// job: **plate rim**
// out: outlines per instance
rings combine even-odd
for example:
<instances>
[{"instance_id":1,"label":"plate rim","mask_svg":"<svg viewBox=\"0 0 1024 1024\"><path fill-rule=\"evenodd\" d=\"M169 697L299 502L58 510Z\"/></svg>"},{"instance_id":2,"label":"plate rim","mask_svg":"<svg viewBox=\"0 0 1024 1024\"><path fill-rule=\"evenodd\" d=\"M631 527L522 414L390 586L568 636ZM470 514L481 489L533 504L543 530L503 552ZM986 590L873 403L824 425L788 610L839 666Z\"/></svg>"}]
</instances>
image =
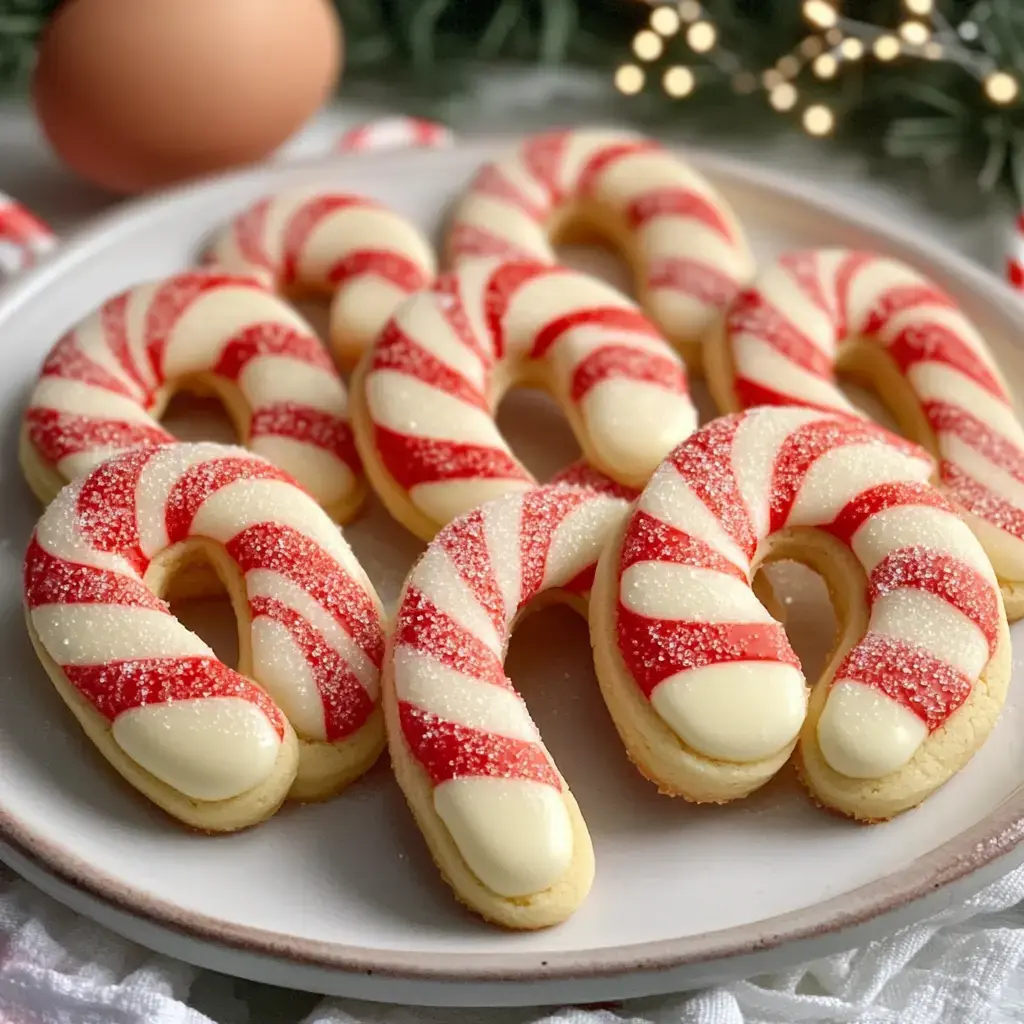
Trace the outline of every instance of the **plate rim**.
<instances>
[{"instance_id":1,"label":"plate rim","mask_svg":"<svg viewBox=\"0 0 1024 1024\"><path fill-rule=\"evenodd\" d=\"M150 892L127 885L78 856L68 847L41 837L0 803L0 840L37 869L126 914L183 937L323 969L439 983L567 981L677 969L745 957L812 940L834 937L936 895L984 868L994 871L1000 861L1009 869L1024 859L1024 822L1024 784L980 822L893 873L832 898L787 913L713 932L621 946L543 952L475 953L411 953L315 940L229 922L184 908ZM66 243L26 274L0 288L0 324L17 314L19 307L74 268L94 246L116 244L119 232L198 191L226 191L243 182L256 182L277 170L336 173L355 162L387 176L400 160L405 178L409 165L439 163L454 152L486 159L512 137L471 140L446 149L320 157L227 172L124 203L70 235ZM877 235L942 274L993 304L1004 317L1020 316L1019 298L1002 280L969 258L944 247L913 228L893 224L864 203L839 196L825 186L791 175L691 146L683 148L686 160L717 181L778 196Z\"/></svg>"}]
</instances>

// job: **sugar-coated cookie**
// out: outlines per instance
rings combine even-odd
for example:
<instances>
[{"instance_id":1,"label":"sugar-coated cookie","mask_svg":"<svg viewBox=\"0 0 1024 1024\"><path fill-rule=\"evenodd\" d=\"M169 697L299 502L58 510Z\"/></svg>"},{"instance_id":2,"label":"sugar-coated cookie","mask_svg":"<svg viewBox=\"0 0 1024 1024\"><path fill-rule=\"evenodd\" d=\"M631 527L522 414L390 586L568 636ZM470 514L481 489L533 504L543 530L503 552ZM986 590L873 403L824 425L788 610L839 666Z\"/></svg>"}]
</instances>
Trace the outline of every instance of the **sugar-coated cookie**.
<instances>
[{"instance_id":1,"label":"sugar-coated cookie","mask_svg":"<svg viewBox=\"0 0 1024 1024\"><path fill-rule=\"evenodd\" d=\"M591 600L590 617L596 667L605 702L635 763L663 791L696 801L723 802L745 795L772 778L796 747L797 766L812 796L823 806L865 821L886 819L918 804L962 768L987 737L1002 708L1009 680L1009 636L998 585L985 551L949 501L927 482L933 464L923 450L863 420L804 408L762 408L712 421L678 447L655 474L602 556ZM834 651L808 698L802 669L783 631L754 596L749 582L760 566L775 560L800 560L822 575L828 584L840 626Z\"/></svg>"},{"instance_id":2,"label":"sugar-coated cookie","mask_svg":"<svg viewBox=\"0 0 1024 1024\"><path fill-rule=\"evenodd\" d=\"M567 600L582 611L600 549L629 508L624 501L581 488L550 486L499 497L450 523L436 536L407 579L385 657L382 695L394 771L438 867L461 901L492 922L514 929L535 929L564 921L586 897L595 871L590 836L573 796L546 749L524 703L502 667L510 634L518 618L540 601Z\"/></svg>"},{"instance_id":3,"label":"sugar-coated cookie","mask_svg":"<svg viewBox=\"0 0 1024 1024\"><path fill-rule=\"evenodd\" d=\"M30 541L24 565L24 594L29 633L50 678L93 742L125 779L171 815L196 828L221 832L251 825L271 815L283 799L317 799L332 795L367 770L384 746L384 728L379 703L379 673L384 647L384 616L372 587L336 526L312 498L272 464L238 447L204 443L142 447L117 455L69 484L47 508ZM179 573L196 563L211 563L231 597L238 622L239 659L237 672L220 662L210 647L172 616L165 601Z\"/></svg>"}]
</instances>

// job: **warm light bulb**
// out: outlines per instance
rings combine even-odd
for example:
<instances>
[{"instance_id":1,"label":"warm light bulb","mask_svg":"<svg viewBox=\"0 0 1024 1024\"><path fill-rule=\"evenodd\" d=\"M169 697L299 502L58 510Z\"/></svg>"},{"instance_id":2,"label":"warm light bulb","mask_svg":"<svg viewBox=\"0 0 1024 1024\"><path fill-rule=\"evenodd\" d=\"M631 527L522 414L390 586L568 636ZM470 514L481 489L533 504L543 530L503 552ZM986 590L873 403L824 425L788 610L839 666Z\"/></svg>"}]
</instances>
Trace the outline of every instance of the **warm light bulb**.
<instances>
[{"instance_id":1,"label":"warm light bulb","mask_svg":"<svg viewBox=\"0 0 1024 1024\"><path fill-rule=\"evenodd\" d=\"M615 73L614 84L619 91L627 95L633 95L639 93L643 87L645 79L644 71L639 66L626 64L619 67Z\"/></svg>"},{"instance_id":2,"label":"warm light bulb","mask_svg":"<svg viewBox=\"0 0 1024 1024\"><path fill-rule=\"evenodd\" d=\"M755 76L748 71L742 71L733 76L732 81L733 88L737 93L744 94L748 94L754 92L757 88L757 80Z\"/></svg>"},{"instance_id":3,"label":"warm light bulb","mask_svg":"<svg viewBox=\"0 0 1024 1024\"><path fill-rule=\"evenodd\" d=\"M904 0L904 4L907 10L912 14L923 16L930 14L934 6L934 0Z\"/></svg>"},{"instance_id":4,"label":"warm light bulb","mask_svg":"<svg viewBox=\"0 0 1024 1024\"><path fill-rule=\"evenodd\" d=\"M806 57L811 58L818 56L824 50L824 44L821 38L817 36L809 36L802 41L799 48L801 53Z\"/></svg>"},{"instance_id":5,"label":"warm light bulb","mask_svg":"<svg viewBox=\"0 0 1024 1024\"><path fill-rule=\"evenodd\" d=\"M834 128L834 116L829 108L820 104L815 104L805 110L803 116L803 124L808 133L817 136L827 135Z\"/></svg>"},{"instance_id":6,"label":"warm light bulb","mask_svg":"<svg viewBox=\"0 0 1024 1024\"><path fill-rule=\"evenodd\" d=\"M652 29L663 36L671 36L678 32L680 27L680 16L676 10L668 6L659 6L653 10L650 16L650 24Z\"/></svg>"},{"instance_id":7,"label":"warm light bulb","mask_svg":"<svg viewBox=\"0 0 1024 1024\"><path fill-rule=\"evenodd\" d=\"M695 0L682 0L678 6L679 14L682 20L689 22L694 21L701 17L702 13L702 9L700 3Z\"/></svg>"},{"instance_id":8,"label":"warm light bulb","mask_svg":"<svg viewBox=\"0 0 1024 1024\"><path fill-rule=\"evenodd\" d=\"M855 61L860 59L864 53L864 45L860 39L853 37L849 37L844 39L839 48L843 58L849 61Z\"/></svg>"},{"instance_id":9,"label":"warm light bulb","mask_svg":"<svg viewBox=\"0 0 1024 1024\"><path fill-rule=\"evenodd\" d=\"M785 55L777 61L776 67L779 72L786 78L794 77L799 72L801 65L800 60L792 55Z\"/></svg>"},{"instance_id":10,"label":"warm light bulb","mask_svg":"<svg viewBox=\"0 0 1024 1024\"><path fill-rule=\"evenodd\" d=\"M840 44L844 37L842 31L837 28L832 28L825 32L825 40L828 45L832 46L836 46Z\"/></svg>"},{"instance_id":11,"label":"warm light bulb","mask_svg":"<svg viewBox=\"0 0 1024 1024\"><path fill-rule=\"evenodd\" d=\"M665 92L672 97L682 97L691 93L695 84L695 77L689 68L677 66L666 69L662 81Z\"/></svg>"},{"instance_id":12,"label":"warm light bulb","mask_svg":"<svg viewBox=\"0 0 1024 1024\"><path fill-rule=\"evenodd\" d=\"M825 0L805 0L802 9L805 18L812 24L818 27L827 28L834 26L838 19L835 8Z\"/></svg>"},{"instance_id":13,"label":"warm light bulb","mask_svg":"<svg viewBox=\"0 0 1024 1024\"><path fill-rule=\"evenodd\" d=\"M698 53L703 53L712 49L717 39L717 34L713 25L706 21L698 21L690 26L686 34L686 40L691 49Z\"/></svg>"},{"instance_id":14,"label":"warm light bulb","mask_svg":"<svg viewBox=\"0 0 1024 1024\"><path fill-rule=\"evenodd\" d=\"M835 76L838 66L838 61L832 54L826 53L815 59L812 66L813 73L818 77L824 79L829 79Z\"/></svg>"},{"instance_id":15,"label":"warm light bulb","mask_svg":"<svg viewBox=\"0 0 1024 1024\"><path fill-rule=\"evenodd\" d=\"M657 59L663 51L663 44L660 36L651 30L645 29L637 33L633 40L632 48L638 58L645 61L652 61Z\"/></svg>"},{"instance_id":16,"label":"warm light bulb","mask_svg":"<svg viewBox=\"0 0 1024 1024\"><path fill-rule=\"evenodd\" d=\"M762 82L765 89L771 90L783 82L785 77L776 69L768 69L762 73Z\"/></svg>"},{"instance_id":17,"label":"warm light bulb","mask_svg":"<svg viewBox=\"0 0 1024 1024\"><path fill-rule=\"evenodd\" d=\"M918 21L906 21L900 25L899 31L903 39L911 45L920 46L924 44L930 37L931 33L927 26Z\"/></svg>"},{"instance_id":18,"label":"warm light bulb","mask_svg":"<svg viewBox=\"0 0 1024 1024\"><path fill-rule=\"evenodd\" d=\"M984 86L987 96L994 102L1000 104L1009 104L1017 98L1019 93L1019 84L1014 76L1002 71L991 73L985 80Z\"/></svg>"},{"instance_id":19,"label":"warm light bulb","mask_svg":"<svg viewBox=\"0 0 1024 1024\"><path fill-rule=\"evenodd\" d=\"M785 82L773 88L769 94L769 101L772 107L780 112L792 109L796 104L798 95L795 87L791 83Z\"/></svg>"},{"instance_id":20,"label":"warm light bulb","mask_svg":"<svg viewBox=\"0 0 1024 1024\"><path fill-rule=\"evenodd\" d=\"M877 59L881 61L889 61L895 59L899 54L901 49L899 41L895 36L889 35L881 35L874 41L873 51Z\"/></svg>"}]
</instances>

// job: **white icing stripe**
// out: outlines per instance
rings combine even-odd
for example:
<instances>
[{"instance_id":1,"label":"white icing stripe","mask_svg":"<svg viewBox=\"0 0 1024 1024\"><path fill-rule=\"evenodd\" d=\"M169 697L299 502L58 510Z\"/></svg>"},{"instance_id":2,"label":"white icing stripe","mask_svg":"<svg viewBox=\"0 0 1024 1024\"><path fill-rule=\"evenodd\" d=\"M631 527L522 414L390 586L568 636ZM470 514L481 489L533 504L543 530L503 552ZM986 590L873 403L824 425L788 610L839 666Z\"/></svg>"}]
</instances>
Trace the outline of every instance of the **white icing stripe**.
<instances>
[{"instance_id":1,"label":"white icing stripe","mask_svg":"<svg viewBox=\"0 0 1024 1024\"><path fill-rule=\"evenodd\" d=\"M372 698L376 698L379 687L378 673L374 665L350 636L340 622L311 596L295 583L278 573L268 569L255 569L246 574L245 582L250 601L260 597L271 598L294 610L316 630L331 649L342 657Z\"/></svg>"},{"instance_id":2,"label":"white icing stripe","mask_svg":"<svg viewBox=\"0 0 1024 1024\"><path fill-rule=\"evenodd\" d=\"M44 647L60 651L61 665L91 665L105 662L155 657L213 656L213 652L201 639L181 625L173 616L161 611L117 605L81 604L50 604L35 608L30 612L33 625Z\"/></svg>"},{"instance_id":3,"label":"white icing stripe","mask_svg":"<svg viewBox=\"0 0 1024 1024\"><path fill-rule=\"evenodd\" d=\"M409 492L419 509L437 523L447 523L466 511L508 493L531 490L535 485L532 481L516 479L468 479L464 480L450 480L417 485Z\"/></svg>"},{"instance_id":4,"label":"white icing stripe","mask_svg":"<svg viewBox=\"0 0 1024 1024\"><path fill-rule=\"evenodd\" d=\"M329 374L324 373L323 368L285 356L262 356L248 362L239 378L239 384L251 407L260 408L288 402L310 407L341 417L345 416L347 400L344 388L340 380Z\"/></svg>"},{"instance_id":5,"label":"white icing stripe","mask_svg":"<svg viewBox=\"0 0 1024 1024\"><path fill-rule=\"evenodd\" d=\"M944 456L950 461L958 465L971 477L992 492L1007 501L1016 508L1024 508L1024 484L1009 473L982 455L955 435L941 434L944 441Z\"/></svg>"},{"instance_id":6,"label":"white icing stripe","mask_svg":"<svg viewBox=\"0 0 1024 1024\"><path fill-rule=\"evenodd\" d=\"M494 577L501 591L506 611L506 617L509 621L520 603L522 581L522 554L520 544L520 529L522 510L522 497L511 494L500 501L494 500L483 506L482 514L487 545Z\"/></svg>"},{"instance_id":7,"label":"white icing stripe","mask_svg":"<svg viewBox=\"0 0 1024 1024\"><path fill-rule=\"evenodd\" d=\"M761 385L770 391L781 391L792 399L839 411L856 411L852 405L833 384L800 367L768 342L748 334L741 333L734 336L734 356L737 376Z\"/></svg>"},{"instance_id":8,"label":"white icing stripe","mask_svg":"<svg viewBox=\"0 0 1024 1024\"><path fill-rule=\"evenodd\" d=\"M863 443L836 448L824 454L813 463L804 478L787 520L787 525L795 526L820 524L834 520L844 507L861 493L883 483L914 480L927 483L933 467L923 459L915 459L892 447L869 443Z\"/></svg>"},{"instance_id":9,"label":"white icing stripe","mask_svg":"<svg viewBox=\"0 0 1024 1024\"><path fill-rule=\"evenodd\" d=\"M567 584L586 568L596 562L608 536L621 523L623 516L623 507L620 501L600 496L596 499L582 503L561 522L554 533L548 553L542 587L546 589L553 589Z\"/></svg>"},{"instance_id":10,"label":"white icing stripe","mask_svg":"<svg viewBox=\"0 0 1024 1024\"><path fill-rule=\"evenodd\" d=\"M288 466L290 476L322 505L329 506L345 497L356 486L357 480L350 468L332 450L285 436L272 434L262 434L249 440L250 451L275 465Z\"/></svg>"},{"instance_id":11,"label":"white icing stripe","mask_svg":"<svg viewBox=\"0 0 1024 1024\"><path fill-rule=\"evenodd\" d=\"M1017 442L1024 434L1010 407L1000 401L987 390L954 368L938 362L924 361L912 365L906 377L921 401L941 401L969 410L971 415L999 434Z\"/></svg>"},{"instance_id":12,"label":"white icing stripe","mask_svg":"<svg viewBox=\"0 0 1024 1024\"><path fill-rule=\"evenodd\" d=\"M671 463L665 462L659 468L640 498L638 507L652 516L685 533L704 541L716 552L738 567L745 573L749 571L749 561L708 508L693 492Z\"/></svg>"},{"instance_id":13,"label":"white icing stripe","mask_svg":"<svg viewBox=\"0 0 1024 1024\"><path fill-rule=\"evenodd\" d=\"M394 318L396 324L403 334L414 339L420 347L482 391L485 387L485 374L479 356L458 337L443 314L441 304L428 292L413 297L399 307Z\"/></svg>"},{"instance_id":14,"label":"white icing stripe","mask_svg":"<svg viewBox=\"0 0 1024 1024\"><path fill-rule=\"evenodd\" d=\"M96 387L81 381L66 378L44 377L38 382L30 401L30 408L51 409L72 416L81 416L105 420L118 420L131 423L153 423L148 413L134 401L105 389Z\"/></svg>"},{"instance_id":15,"label":"white icing stripe","mask_svg":"<svg viewBox=\"0 0 1024 1024\"><path fill-rule=\"evenodd\" d=\"M396 693L399 700L411 703L423 711L446 721L469 728L532 743L540 743L540 737L525 704L515 691L493 685L482 685L480 681L453 670L411 647L401 645L395 649L394 664Z\"/></svg>"},{"instance_id":16,"label":"white icing stripe","mask_svg":"<svg viewBox=\"0 0 1024 1024\"><path fill-rule=\"evenodd\" d=\"M322 699L308 661L294 641L290 632L283 624L265 617L259 617L253 620L251 628L251 640L254 663L260 665L260 682L280 707L301 739L321 742L327 738Z\"/></svg>"},{"instance_id":17,"label":"white icing stripe","mask_svg":"<svg viewBox=\"0 0 1024 1024\"><path fill-rule=\"evenodd\" d=\"M621 575L620 594L624 605L633 612L650 618L713 623L770 623L774 621L755 596L748 585L731 576L709 569L657 561L646 561L633 564Z\"/></svg>"}]
</instances>

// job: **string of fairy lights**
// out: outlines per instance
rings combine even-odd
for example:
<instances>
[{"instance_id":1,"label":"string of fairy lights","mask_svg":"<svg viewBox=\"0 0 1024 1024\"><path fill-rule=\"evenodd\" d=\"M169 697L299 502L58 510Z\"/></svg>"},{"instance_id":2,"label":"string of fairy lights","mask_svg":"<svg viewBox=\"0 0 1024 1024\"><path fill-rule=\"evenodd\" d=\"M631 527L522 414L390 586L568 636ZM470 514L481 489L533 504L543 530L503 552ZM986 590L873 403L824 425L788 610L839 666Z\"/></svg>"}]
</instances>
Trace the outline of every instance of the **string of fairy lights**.
<instances>
[{"instance_id":1,"label":"string of fairy lights","mask_svg":"<svg viewBox=\"0 0 1024 1024\"><path fill-rule=\"evenodd\" d=\"M807 68L817 80L833 79L846 67L871 59L884 64L902 58L954 63L977 80L988 100L997 105L1013 105L1020 97L1020 84L1015 74L999 67L990 55L971 47L981 33L977 21L969 17L955 26L936 9L934 0L902 0L902 20L893 30L842 16L838 0L804 0L801 10L811 32L795 48L779 57L774 65L757 72L745 67L741 59L723 44L711 13L697 0L648 1L653 6L647 23L632 39L633 60L616 68L614 86L625 95L639 94L656 74L663 91L674 99L689 96L707 74L727 79L737 94L764 93L771 108L781 113L799 112L803 128L813 136L829 135L836 125L836 112L823 102L803 103L798 78ZM699 63L694 67L679 62L662 66L668 41L681 37Z\"/></svg>"}]
</instances>

